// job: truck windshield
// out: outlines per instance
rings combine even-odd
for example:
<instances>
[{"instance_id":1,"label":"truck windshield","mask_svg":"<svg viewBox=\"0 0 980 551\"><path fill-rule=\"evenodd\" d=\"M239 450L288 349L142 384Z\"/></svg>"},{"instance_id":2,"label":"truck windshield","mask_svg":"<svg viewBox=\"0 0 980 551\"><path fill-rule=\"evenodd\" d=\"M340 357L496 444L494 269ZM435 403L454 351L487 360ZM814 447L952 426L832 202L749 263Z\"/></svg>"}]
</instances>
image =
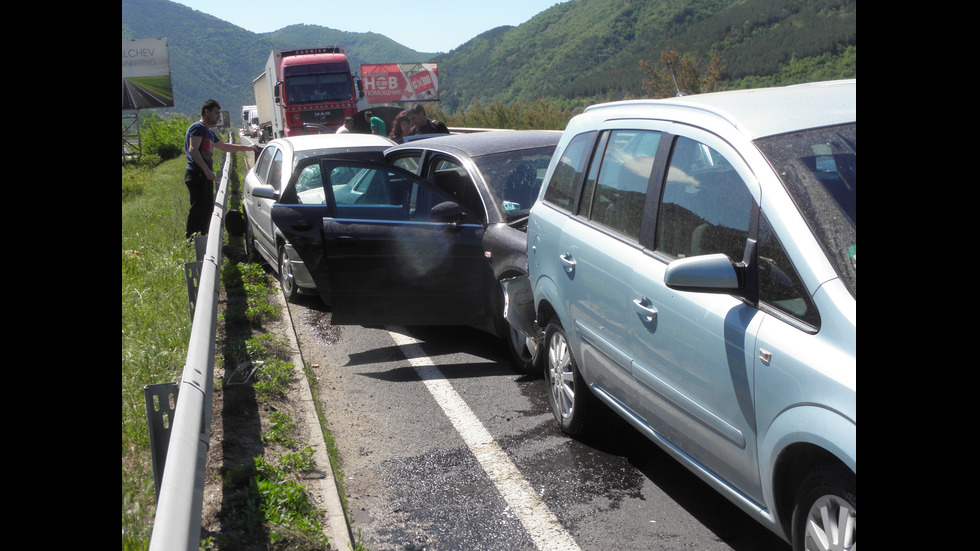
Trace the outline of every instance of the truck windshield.
<instances>
[{"instance_id":1,"label":"truck windshield","mask_svg":"<svg viewBox=\"0 0 980 551\"><path fill-rule=\"evenodd\" d=\"M323 73L321 74L307 74L291 76L286 75L285 84L287 99L290 104L298 104L337 100L350 100L353 96L350 80L349 73Z\"/></svg>"}]
</instances>

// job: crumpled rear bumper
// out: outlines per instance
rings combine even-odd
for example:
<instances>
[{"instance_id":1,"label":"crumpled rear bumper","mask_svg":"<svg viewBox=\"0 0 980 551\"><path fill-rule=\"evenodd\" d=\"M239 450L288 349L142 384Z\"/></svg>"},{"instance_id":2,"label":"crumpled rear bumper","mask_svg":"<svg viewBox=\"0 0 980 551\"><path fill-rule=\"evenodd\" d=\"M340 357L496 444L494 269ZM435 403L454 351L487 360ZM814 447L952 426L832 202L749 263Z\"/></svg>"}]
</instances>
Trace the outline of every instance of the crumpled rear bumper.
<instances>
[{"instance_id":1,"label":"crumpled rear bumper","mask_svg":"<svg viewBox=\"0 0 980 551\"><path fill-rule=\"evenodd\" d=\"M535 340L539 345L543 340L543 332L536 323L535 307L531 288L529 276L525 275L501 280L504 299L504 318L513 328L526 337Z\"/></svg>"}]
</instances>

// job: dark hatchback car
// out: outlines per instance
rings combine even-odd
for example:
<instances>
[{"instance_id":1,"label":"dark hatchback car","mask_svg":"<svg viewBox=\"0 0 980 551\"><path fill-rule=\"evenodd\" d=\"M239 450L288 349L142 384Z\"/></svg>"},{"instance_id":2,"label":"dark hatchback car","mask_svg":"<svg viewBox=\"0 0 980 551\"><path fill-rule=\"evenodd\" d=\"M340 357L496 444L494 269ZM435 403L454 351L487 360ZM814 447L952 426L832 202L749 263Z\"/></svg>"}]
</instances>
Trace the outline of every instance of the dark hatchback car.
<instances>
[{"instance_id":1,"label":"dark hatchback car","mask_svg":"<svg viewBox=\"0 0 980 551\"><path fill-rule=\"evenodd\" d=\"M333 324L470 325L504 338L519 368L531 370L535 349L504 320L501 280L527 274L526 229L528 213L538 194L561 131L493 131L426 138L387 149L381 161L338 159L306 160L306 164L318 164L322 193L307 195L318 199L305 203L301 193L281 196L272 213L274 223L290 241L312 275L321 298L331 306Z\"/></svg>"}]
</instances>

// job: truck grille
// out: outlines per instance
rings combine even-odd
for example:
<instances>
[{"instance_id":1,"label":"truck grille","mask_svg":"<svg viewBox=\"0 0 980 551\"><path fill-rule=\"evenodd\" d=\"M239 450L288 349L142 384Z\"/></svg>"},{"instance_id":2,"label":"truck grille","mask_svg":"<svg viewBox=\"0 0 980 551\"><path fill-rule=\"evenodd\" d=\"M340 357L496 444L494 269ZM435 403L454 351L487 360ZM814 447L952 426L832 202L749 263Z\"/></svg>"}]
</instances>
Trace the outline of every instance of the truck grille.
<instances>
[{"instance_id":1,"label":"truck grille","mask_svg":"<svg viewBox=\"0 0 980 551\"><path fill-rule=\"evenodd\" d=\"M344 111L341 107L336 109L331 109L307 111L301 111L301 121L305 123L328 124L332 123L335 124L339 123L342 124L344 119Z\"/></svg>"}]
</instances>

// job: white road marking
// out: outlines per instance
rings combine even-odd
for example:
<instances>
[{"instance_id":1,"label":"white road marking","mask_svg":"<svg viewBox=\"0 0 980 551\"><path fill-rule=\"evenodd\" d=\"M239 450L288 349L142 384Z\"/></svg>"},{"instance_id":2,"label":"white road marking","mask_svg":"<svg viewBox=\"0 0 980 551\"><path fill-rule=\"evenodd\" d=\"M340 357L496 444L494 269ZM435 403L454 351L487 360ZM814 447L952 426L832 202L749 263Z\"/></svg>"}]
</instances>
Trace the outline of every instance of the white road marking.
<instances>
[{"instance_id":1,"label":"white road marking","mask_svg":"<svg viewBox=\"0 0 980 551\"><path fill-rule=\"evenodd\" d=\"M388 332L420 376L426 386L488 475L500 493L519 519L539 550L570 551L580 550L579 546L535 492L506 454L432 361L425 354L417 340L404 334L405 330L400 327L388 327Z\"/></svg>"}]
</instances>

